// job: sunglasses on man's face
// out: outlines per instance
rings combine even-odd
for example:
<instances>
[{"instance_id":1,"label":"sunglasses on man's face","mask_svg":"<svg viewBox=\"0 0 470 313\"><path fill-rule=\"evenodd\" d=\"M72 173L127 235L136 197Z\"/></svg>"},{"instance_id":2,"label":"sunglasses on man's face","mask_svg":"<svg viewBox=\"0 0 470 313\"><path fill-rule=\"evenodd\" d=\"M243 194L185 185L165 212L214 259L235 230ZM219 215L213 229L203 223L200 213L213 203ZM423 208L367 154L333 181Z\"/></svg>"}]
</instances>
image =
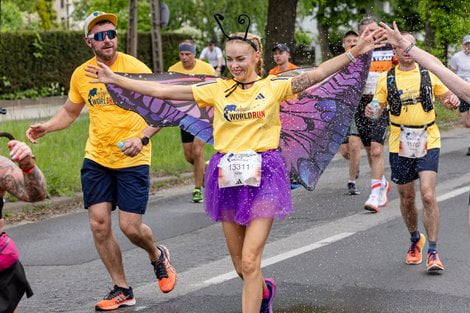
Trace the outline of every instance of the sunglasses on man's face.
<instances>
[{"instance_id":1,"label":"sunglasses on man's face","mask_svg":"<svg viewBox=\"0 0 470 313\"><path fill-rule=\"evenodd\" d=\"M117 31L115 30L110 30L106 31L98 32L96 33L87 35L87 38L93 39L96 41L104 41L106 37L107 36L109 40L110 40L114 39L117 35Z\"/></svg>"}]
</instances>

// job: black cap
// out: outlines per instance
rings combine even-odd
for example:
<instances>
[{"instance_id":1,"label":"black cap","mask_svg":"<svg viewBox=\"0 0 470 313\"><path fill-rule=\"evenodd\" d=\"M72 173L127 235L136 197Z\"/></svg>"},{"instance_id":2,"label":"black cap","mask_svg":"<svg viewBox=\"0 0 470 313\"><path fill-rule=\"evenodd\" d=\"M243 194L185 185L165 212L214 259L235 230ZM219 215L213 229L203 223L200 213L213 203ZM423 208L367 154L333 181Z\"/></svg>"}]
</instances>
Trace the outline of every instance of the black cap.
<instances>
[{"instance_id":1,"label":"black cap","mask_svg":"<svg viewBox=\"0 0 470 313\"><path fill-rule=\"evenodd\" d=\"M343 39L351 35L355 35L353 36L359 37L359 35L357 34L358 33L352 30L350 30L344 34Z\"/></svg>"},{"instance_id":2,"label":"black cap","mask_svg":"<svg viewBox=\"0 0 470 313\"><path fill-rule=\"evenodd\" d=\"M274 51L277 49L279 49L281 51L285 51L290 52L290 50L288 46L284 44L278 43L280 44L278 44L271 50Z\"/></svg>"}]
</instances>

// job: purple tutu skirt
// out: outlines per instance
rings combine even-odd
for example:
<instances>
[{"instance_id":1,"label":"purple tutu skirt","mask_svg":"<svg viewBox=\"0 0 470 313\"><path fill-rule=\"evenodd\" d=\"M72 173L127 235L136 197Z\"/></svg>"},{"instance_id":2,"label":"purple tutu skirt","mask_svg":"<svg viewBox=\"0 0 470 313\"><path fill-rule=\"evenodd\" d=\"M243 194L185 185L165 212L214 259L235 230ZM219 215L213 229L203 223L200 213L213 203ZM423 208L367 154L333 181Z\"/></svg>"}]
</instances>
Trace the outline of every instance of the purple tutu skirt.
<instances>
[{"instance_id":1,"label":"purple tutu skirt","mask_svg":"<svg viewBox=\"0 0 470 313\"><path fill-rule=\"evenodd\" d=\"M205 196L206 212L209 218L214 221L234 222L240 225L248 225L251 220L259 218L269 218L282 219L289 214L293 212L293 208L291 196L290 183L285 163L279 151L275 150L262 152L261 182L259 187L249 186L241 186L235 187L219 188L218 181L218 165L220 160L224 154L220 153L214 154L205 170Z\"/></svg>"}]
</instances>

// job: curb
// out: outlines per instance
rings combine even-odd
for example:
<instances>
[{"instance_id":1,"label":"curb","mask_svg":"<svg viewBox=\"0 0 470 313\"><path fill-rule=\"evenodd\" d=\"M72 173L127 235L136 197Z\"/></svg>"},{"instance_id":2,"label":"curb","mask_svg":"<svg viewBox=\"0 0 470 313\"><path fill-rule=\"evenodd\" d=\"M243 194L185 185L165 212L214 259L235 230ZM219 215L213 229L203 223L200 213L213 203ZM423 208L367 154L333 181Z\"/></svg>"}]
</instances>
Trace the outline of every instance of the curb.
<instances>
[{"instance_id":1,"label":"curb","mask_svg":"<svg viewBox=\"0 0 470 313\"><path fill-rule=\"evenodd\" d=\"M10 214L25 213L32 210L46 208L53 209L61 207L74 206L83 206L83 194L80 192L68 197L52 197L38 202L32 203L20 201L14 202L6 202L4 205L3 210L5 214ZM158 177L152 177L150 181L150 194L155 191L168 187L172 188L176 185L186 184L188 179L194 177L193 173L182 173L178 175Z\"/></svg>"}]
</instances>

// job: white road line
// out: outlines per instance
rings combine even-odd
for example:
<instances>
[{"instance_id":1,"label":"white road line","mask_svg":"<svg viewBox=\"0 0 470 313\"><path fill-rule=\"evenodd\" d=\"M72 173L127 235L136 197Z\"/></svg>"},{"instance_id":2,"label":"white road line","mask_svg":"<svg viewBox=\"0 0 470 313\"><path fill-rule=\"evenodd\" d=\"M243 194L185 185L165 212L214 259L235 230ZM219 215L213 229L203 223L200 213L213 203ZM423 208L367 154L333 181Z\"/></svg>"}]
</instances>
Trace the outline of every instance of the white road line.
<instances>
[{"instance_id":1,"label":"white road line","mask_svg":"<svg viewBox=\"0 0 470 313\"><path fill-rule=\"evenodd\" d=\"M316 242L296 249L291 250L269 258L262 261L261 266L263 268L280 262L299 255L328 245L335 242L355 234L350 232L344 232ZM239 277L235 271L230 272L214 277L203 282L204 285L218 284L234 278Z\"/></svg>"},{"instance_id":2,"label":"white road line","mask_svg":"<svg viewBox=\"0 0 470 313\"><path fill-rule=\"evenodd\" d=\"M437 197L437 201L440 202L450 199L459 195L470 191L470 186L466 187L463 187L452 191Z\"/></svg>"},{"instance_id":3,"label":"white road line","mask_svg":"<svg viewBox=\"0 0 470 313\"><path fill-rule=\"evenodd\" d=\"M389 203L379 214L369 214L365 211L310 228L303 231L269 243L265 247L264 255L265 259L261 262L263 268L286 260L296 256L331 244L353 235L401 217L398 198ZM233 266L229 256L222 259L193 268L178 274L178 281L177 288L170 293L155 298L157 292L155 283L144 284L134 289L135 294L139 294L139 299L146 300L153 303L163 302L180 297L212 285L222 283L239 276L233 271ZM460 187L470 184L470 175L464 175L437 185L437 194L442 194L436 199L441 202L470 191L470 187ZM317 239L314 243L309 243L313 239ZM417 195L417 204L420 196Z\"/></svg>"}]
</instances>

